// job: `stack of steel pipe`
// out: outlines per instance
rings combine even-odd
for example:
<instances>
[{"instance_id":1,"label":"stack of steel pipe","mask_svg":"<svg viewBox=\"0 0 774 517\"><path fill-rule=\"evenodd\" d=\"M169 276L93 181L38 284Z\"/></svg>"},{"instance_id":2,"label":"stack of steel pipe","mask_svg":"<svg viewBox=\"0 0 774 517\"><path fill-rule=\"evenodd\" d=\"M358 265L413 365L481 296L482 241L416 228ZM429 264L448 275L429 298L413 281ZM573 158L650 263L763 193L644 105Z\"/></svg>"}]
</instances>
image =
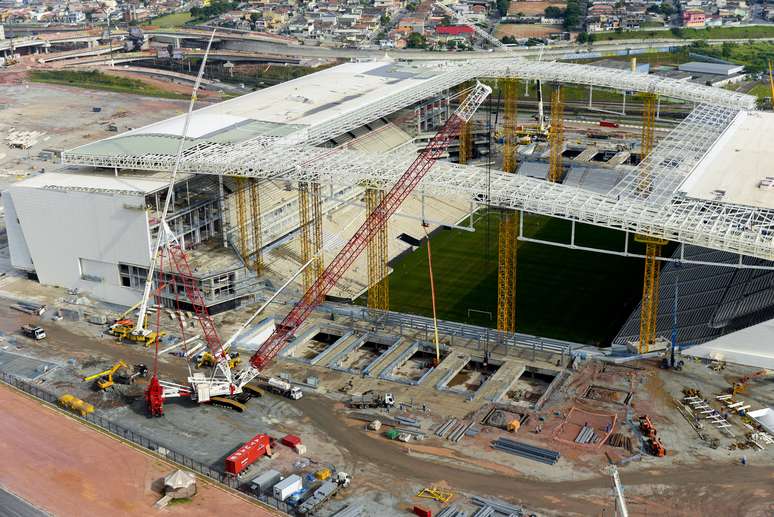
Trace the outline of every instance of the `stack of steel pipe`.
<instances>
[{"instance_id":1,"label":"stack of steel pipe","mask_svg":"<svg viewBox=\"0 0 774 517\"><path fill-rule=\"evenodd\" d=\"M499 450L551 465L555 464L558 460L560 456L559 452L530 445L505 438L499 438L492 443L492 447Z\"/></svg>"},{"instance_id":2,"label":"stack of steel pipe","mask_svg":"<svg viewBox=\"0 0 774 517\"><path fill-rule=\"evenodd\" d=\"M575 440L575 443L584 444L595 443L598 441L598 437L595 432L593 428L587 426L583 426L579 432Z\"/></svg>"},{"instance_id":3,"label":"stack of steel pipe","mask_svg":"<svg viewBox=\"0 0 774 517\"><path fill-rule=\"evenodd\" d=\"M469 428L473 426L472 422L468 423L462 422L448 437L449 441L456 442L454 443L461 441L464 437L469 429Z\"/></svg>"},{"instance_id":4,"label":"stack of steel pipe","mask_svg":"<svg viewBox=\"0 0 774 517\"><path fill-rule=\"evenodd\" d=\"M447 421L447 422L443 424L436 430L435 434L443 438L445 438L450 433L452 429L457 423L457 419L453 418Z\"/></svg>"},{"instance_id":5,"label":"stack of steel pipe","mask_svg":"<svg viewBox=\"0 0 774 517\"><path fill-rule=\"evenodd\" d=\"M474 495L471 500L474 504L481 507L472 517L484 517L488 516L501 515L521 517L524 511L522 507L514 506L498 500L493 500L482 498ZM490 509L492 510L479 516L480 511Z\"/></svg>"},{"instance_id":6,"label":"stack of steel pipe","mask_svg":"<svg viewBox=\"0 0 774 517\"><path fill-rule=\"evenodd\" d=\"M435 517L466 517L467 512L459 510L459 508L455 505L442 509Z\"/></svg>"},{"instance_id":7,"label":"stack of steel pipe","mask_svg":"<svg viewBox=\"0 0 774 517\"><path fill-rule=\"evenodd\" d=\"M485 506L483 507L482 507L473 514L472 517L493 517L495 513L495 509L493 507L489 506Z\"/></svg>"}]
</instances>

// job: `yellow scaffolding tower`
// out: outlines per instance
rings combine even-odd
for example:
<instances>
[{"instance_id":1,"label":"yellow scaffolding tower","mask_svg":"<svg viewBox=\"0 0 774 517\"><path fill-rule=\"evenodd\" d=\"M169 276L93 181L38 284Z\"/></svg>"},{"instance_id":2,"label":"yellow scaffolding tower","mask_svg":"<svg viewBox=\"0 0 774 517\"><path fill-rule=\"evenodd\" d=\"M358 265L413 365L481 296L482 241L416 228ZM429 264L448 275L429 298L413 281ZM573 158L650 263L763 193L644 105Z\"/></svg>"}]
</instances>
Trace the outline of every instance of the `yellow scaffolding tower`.
<instances>
[{"instance_id":1,"label":"yellow scaffolding tower","mask_svg":"<svg viewBox=\"0 0 774 517\"><path fill-rule=\"evenodd\" d=\"M472 141L471 122L465 122L460 126L459 139L459 153L458 162L461 164L466 164L472 156ZM463 103L467 99L468 93L460 97L460 103ZM469 87L468 83L464 83L460 86L463 90Z\"/></svg>"},{"instance_id":2,"label":"yellow scaffolding tower","mask_svg":"<svg viewBox=\"0 0 774 517\"><path fill-rule=\"evenodd\" d=\"M504 214L500 222L498 238L498 287L497 328L502 331L515 332L516 328L516 286L517 264L517 242L519 223L519 212L510 212ZM517 100L518 82L514 79L507 79L501 82L504 100L504 126L503 171L510 173L516 172L516 148Z\"/></svg>"},{"instance_id":3,"label":"yellow scaffolding tower","mask_svg":"<svg viewBox=\"0 0 774 517\"><path fill-rule=\"evenodd\" d=\"M244 264L247 266L249 262L248 235L247 220L247 205L245 197L246 189L246 179L241 177L235 177L236 189L236 208L237 224L239 232L239 252Z\"/></svg>"},{"instance_id":4,"label":"yellow scaffolding tower","mask_svg":"<svg viewBox=\"0 0 774 517\"><path fill-rule=\"evenodd\" d=\"M264 266L262 250L262 229L261 206L259 184L259 180L251 178L250 183L251 220L252 240L252 248L251 252L253 269L256 273L260 273Z\"/></svg>"},{"instance_id":5,"label":"yellow scaffolding tower","mask_svg":"<svg viewBox=\"0 0 774 517\"><path fill-rule=\"evenodd\" d=\"M563 114L564 110L563 93L560 85L556 85L551 97L551 124L549 130L549 136L550 156L548 180L551 182L557 182L561 180L563 172L562 154L564 150L564 125Z\"/></svg>"},{"instance_id":6,"label":"yellow scaffolding tower","mask_svg":"<svg viewBox=\"0 0 774 517\"><path fill-rule=\"evenodd\" d=\"M659 283L660 271L658 258L660 254L662 246L669 242L664 239L639 235L635 235L635 241L646 244L646 252L641 310L639 348L639 353L647 353L656 340L657 321L659 297Z\"/></svg>"},{"instance_id":7,"label":"yellow scaffolding tower","mask_svg":"<svg viewBox=\"0 0 774 517\"><path fill-rule=\"evenodd\" d=\"M367 251L369 289L367 299L367 304L370 309L389 310L388 241L387 223L385 224L368 244ZM377 189L367 188L365 192L366 210L366 217L374 211L384 198L384 192Z\"/></svg>"},{"instance_id":8,"label":"yellow scaffolding tower","mask_svg":"<svg viewBox=\"0 0 774 517\"><path fill-rule=\"evenodd\" d=\"M661 253L662 246L668 243L668 240L652 237L637 235L634 240L646 244L646 252L641 307L639 353L647 353L656 340L657 322L659 295L659 287L660 265L658 259ZM657 99L656 95L647 93L643 101L643 116L641 150L641 161L644 161L653 150L655 119ZM644 193L650 190L651 182L649 166L640 166L639 190Z\"/></svg>"},{"instance_id":9,"label":"yellow scaffolding tower","mask_svg":"<svg viewBox=\"0 0 774 517\"><path fill-rule=\"evenodd\" d=\"M643 119L641 137L641 162L644 161L653 149L654 143L654 135L657 98L655 94L648 93L644 95L643 104ZM649 167L646 164L640 167L640 175L638 189L641 193L649 191L651 182Z\"/></svg>"},{"instance_id":10,"label":"yellow scaffolding tower","mask_svg":"<svg viewBox=\"0 0 774 517\"><path fill-rule=\"evenodd\" d=\"M314 257L312 265L304 270L304 286L307 290L321 274L323 270L322 241L322 221L321 210L320 187L318 183L299 182L298 190L299 225L301 242L301 260L304 264Z\"/></svg>"}]
</instances>

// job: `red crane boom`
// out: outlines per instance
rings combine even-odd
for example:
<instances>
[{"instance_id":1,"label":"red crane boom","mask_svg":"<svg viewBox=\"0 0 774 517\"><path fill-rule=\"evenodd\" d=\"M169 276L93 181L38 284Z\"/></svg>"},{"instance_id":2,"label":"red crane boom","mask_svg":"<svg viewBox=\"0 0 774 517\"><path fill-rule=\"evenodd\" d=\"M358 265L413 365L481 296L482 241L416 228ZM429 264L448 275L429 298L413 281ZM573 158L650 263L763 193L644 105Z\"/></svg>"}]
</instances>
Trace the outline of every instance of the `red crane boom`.
<instances>
[{"instance_id":1,"label":"red crane boom","mask_svg":"<svg viewBox=\"0 0 774 517\"><path fill-rule=\"evenodd\" d=\"M478 83L470 94L399 179L361 226L306 292L301 299L276 328L269 338L250 359L251 366L258 370L263 369L279 352L288 340L336 284L346 271L361 254L379 230L397 210L402 203L417 186L435 162L446 150L452 137L457 135L463 123L469 121L476 109L491 92L491 88Z\"/></svg>"}]
</instances>

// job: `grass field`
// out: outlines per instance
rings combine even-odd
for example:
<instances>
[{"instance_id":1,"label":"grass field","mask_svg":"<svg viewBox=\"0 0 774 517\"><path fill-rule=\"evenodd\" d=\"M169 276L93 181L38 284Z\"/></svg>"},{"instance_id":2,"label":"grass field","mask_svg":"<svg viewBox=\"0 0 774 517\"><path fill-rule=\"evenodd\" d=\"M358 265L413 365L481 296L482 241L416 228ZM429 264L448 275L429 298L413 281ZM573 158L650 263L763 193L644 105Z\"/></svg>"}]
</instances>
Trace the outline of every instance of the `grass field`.
<instances>
[{"instance_id":1,"label":"grass field","mask_svg":"<svg viewBox=\"0 0 774 517\"><path fill-rule=\"evenodd\" d=\"M91 89L94 89L156 97L176 99L188 98L188 96L162 90L140 80L110 75L97 71L79 71L57 70L55 71L30 71L29 76L31 81L36 82L65 85Z\"/></svg>"},{"instance_id":2,"label":"grass field","mask_svg":"<svg viewBox=\"0 0 774 517\"><path fill-rule=\"evenodd\" d=\"M741 26L739 27L725 27L698 29L681 29L674 32L670 30L649 30L614 32L594 33L595 42L610 40L653 39L694 39L698 40L709 39L728 39L769 38L774 37L774 26Z\"/></svg>"},{"instance_id":3,"label":"grass field","mask_svg":"<svg viewBox=\"0 0 774 517\"><path fill-rule=\"evenodd\" d=\"M517 329L522 332L587 343L608 344L641 297L643 266L641 260L530 243L520 242L518 256L517 297ZM439 318L495 327L497 296L497 240L499 213L480 217L475 226L477 231L441 230L432 236L431 241ZM426 247L424 243L420 249L404 257L395 265L390 280L391 310L432 316ZM544 240L569 242L570 224L562 220L531 215L525 218L525 235ZM576 227L576 244L611 249L622 249L623 233L584 225Z\"/></svg>"},{"instance_id":4,"label":"grass field","mask_svg":"<svg viewBox=\"0 0 774 517\"><path fill-rule=\"evenodd\" d=\"M142 25L150 26L154 26L162 28L172 28L181 27L193 19L190 13L186 11L187 12L174 13L162 16L149 20Z\"/></svg>"}]
</instances>

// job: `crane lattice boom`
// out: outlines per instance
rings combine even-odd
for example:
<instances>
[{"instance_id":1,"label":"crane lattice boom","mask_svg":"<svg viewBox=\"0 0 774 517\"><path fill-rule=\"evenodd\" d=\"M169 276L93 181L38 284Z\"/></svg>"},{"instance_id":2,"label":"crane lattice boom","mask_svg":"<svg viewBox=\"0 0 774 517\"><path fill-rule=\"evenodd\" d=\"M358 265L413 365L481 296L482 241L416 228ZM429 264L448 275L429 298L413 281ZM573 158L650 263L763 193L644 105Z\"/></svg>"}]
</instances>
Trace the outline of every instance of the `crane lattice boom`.
<instances>
[{"instance_id":1,"label":"crane lattice boom","mask_svg":"<svg viewBox=\"0 0 774 517\"><path fill-rule=\"evenodd\" d=\"M364 250L380 229L397 210L410 193L415 189L434 163L446 150L451 139L456 136L462 124L470 120L477 109L492 91L489 87L478 82L471 93L448 120L444 126L398 180L380 203L307 291L296 305L277 327L274 332L250 359L251 366L256 370L261 370L272 360L295 332Z\"/></svg>"}]
</instances>

